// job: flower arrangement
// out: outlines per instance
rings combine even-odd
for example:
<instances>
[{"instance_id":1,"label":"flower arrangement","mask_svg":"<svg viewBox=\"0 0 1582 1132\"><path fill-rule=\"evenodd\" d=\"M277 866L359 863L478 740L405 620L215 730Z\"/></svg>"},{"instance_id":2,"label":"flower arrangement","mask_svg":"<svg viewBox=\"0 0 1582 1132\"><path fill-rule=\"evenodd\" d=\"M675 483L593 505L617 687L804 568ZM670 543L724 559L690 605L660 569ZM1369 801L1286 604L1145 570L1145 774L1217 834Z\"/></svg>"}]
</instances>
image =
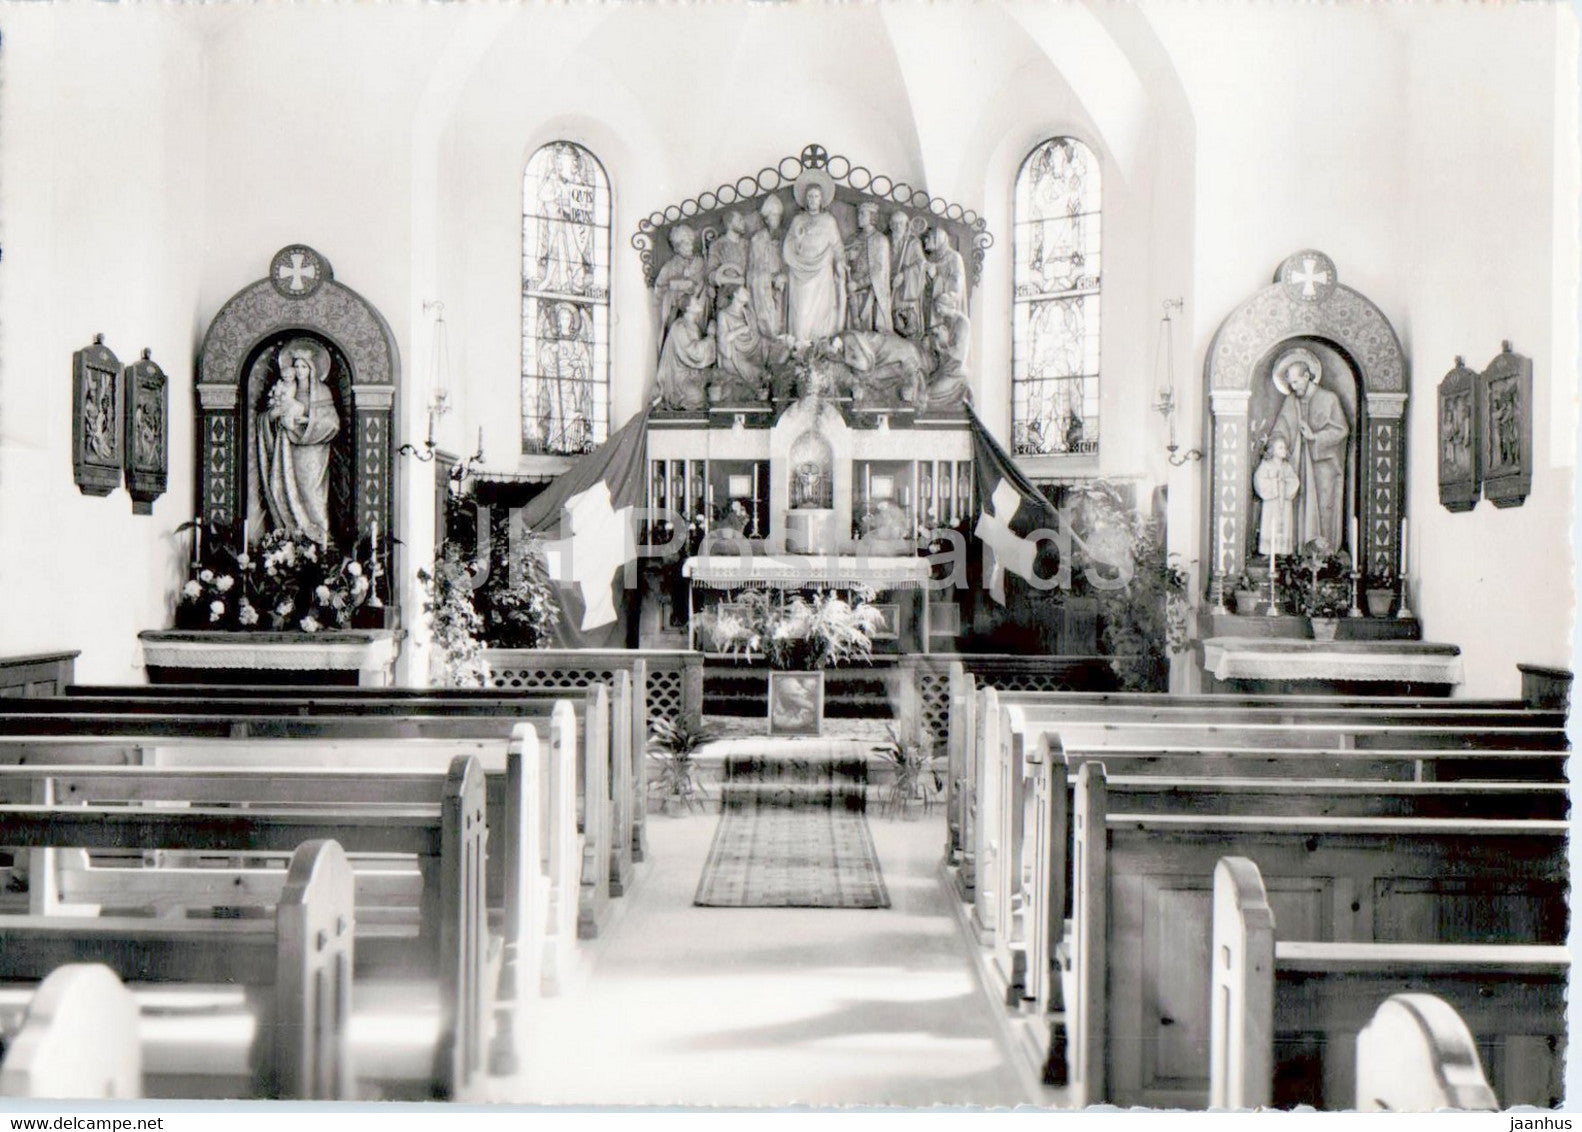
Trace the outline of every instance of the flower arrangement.
<instances>
[{"instance_id":1,"label":"flower arrangement","mask_svg":"<svg viewBox=\"0 0 1582 1132\"><path fill-rule=\"evenodd\" d=\"M1344 556L1330 551L1327 545L1317 540L1311 540L1301 547L1300 554L1279 560L1278 586L1284 610L1288 613L1320 618L1335 618L1347 615L1353 599L1353 586L1350 573L1350 561Z\"/></svg>"},{"instance_id":2,"label":"flower arrangement","mask_svg":"<svg viewBox=\"0 0 1582 1132\"><path fill-rule=\"evenodd\" d=\"M488 683L489 670L483 656L481 638L485 624L474 606L472 576L455 543L446 542L432 570L418 569L417 578L424 588L424 614L446 687L485 687Z\"/></svg>"},{"instance_id":3,"label":"flower arrangement","mask_svg":"<svg viewBox=\"0 0 1582 1132\"><path fill-rule=\"evenodd\" d=\"M363 539L348 557L302 536L279 530L268 531L250 551L234 549L217 529L202 544L207 552L201 552L179 594L176 617L178 627L239 631L299 631L308 633L350 627L356 609L380 604L376 591L381 571L369 540ZM178 532L195 526L191 523L178 527Z\"/></svg>"},{"instance_id":4,"label":"flower arrangement","mask_svg":"<svg viewBox=\"0 0 1582 1132\"><path fill-rule=\"evenodd\" d=\"M776 670L809 671L847 664L866 663L871 659L874 635L885 627L884 615L871 604L871 591L854 590L852 602L824 590L809 598L797 594L787 599L758 590L747 590L728 606L699 615L700 628L716 650L749 663L763 656Z\"/></svg>"},{"instance_id":5,"label":"flower arrangement","mask_svg":"<svg viewBox=\"0 0 1582 1132\"><path fill-rule=\"evenodd\" d=\"M495 568L478 592L478 613L481 619L483 640L489 646L503 648L543 648L553 643L560 610L539 539L530 538L517 554Z\"/></svg>"}]
</instances>

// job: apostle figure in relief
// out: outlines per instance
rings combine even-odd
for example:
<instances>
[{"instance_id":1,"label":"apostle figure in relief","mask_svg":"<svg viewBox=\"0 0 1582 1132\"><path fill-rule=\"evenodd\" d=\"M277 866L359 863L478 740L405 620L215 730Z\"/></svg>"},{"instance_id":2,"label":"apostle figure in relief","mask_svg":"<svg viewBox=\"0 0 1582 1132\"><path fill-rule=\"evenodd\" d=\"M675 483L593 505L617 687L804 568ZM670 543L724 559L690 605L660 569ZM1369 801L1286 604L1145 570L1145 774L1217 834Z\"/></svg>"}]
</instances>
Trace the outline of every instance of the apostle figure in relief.
<instances>
[{"instance_id":1,"label":"apostle figure in relief","mask_svg":"<svg viewBox=\"0 0 1582 1132\"><path fill-rule=\"evenodd\" d=\"M725 214L725 229L713 242L706 257L707 269L706 273L710 297L709 313L716 315L721 308L720 292L723 288L745 283L749 250L749 244L746 234L746 217L741 211L732 211Z\"/></svg>"},{"instance_id":2,"label":"apostle figure in relief","mask_svg":"<svg viewBox=\"0 0 1582 1132\"><path fill-rule=\"evenodd\" d=\"M744 284L727 284L718 295L719 312L715 322L719 376L709 392L711 401L730 403L754 402L768 398L768 389L765 380L766 344L747 302L748 294Z\"/></svg>"},{"instance_id":3,"label":"apostle figure in relief","mask_svg":"<svg viewBox=\"0 0 1582 1132\"><path fill-rule=\"evenodd\" d=\"M892 332L893 327L890 276L890 240L875 225L879 205L873 201L865 201L857 208L857 231L846 246L849 282L847 326L848 330Z\"/></svg>"},{"instance_id":4,"label":"apostle figure in relief","mask_svg":"<svg viewBox=\"0 0 1582 1132\"><path fill-rule=\"evenodd\" d=\"M1321 386L1322 364L1310 350L1298 347L1279 356L1271 380L1285 396L1270 432L1271 449L1276 438L1283 439L1300 483L1295 506L1293 541L1297 548L1317 539L1330 553L1341 550L1345 502L1345 466L1350 426L1338 395Z\"/></svg>"},{"instance_id":5,"label":"apostle figure in relief","mask_svg":"<svg viewBox=\"0 0 1582 1132\"><path fill-rule=\"evenodd\" d=\"M321 545L329 543L328 485L331 443L341 427L332 392L325 381L329 368L329 354L323 345L309 338L298 338L281 347L277 357L280 376L267 391L263 419L258 422L257 442L261 492L272 524L280 530L303 535Z\"/></svg>"},{"instance_id":6,"label":"apostle figure in relief","mask_svg":"<svg viewBox=\"0 0 1582 1132\"><path fill-rule=\"evenodd\" d=\"M761 334L767 339L786 334L785 297L787 278L781 248L782 236L780 228L784 207L779 197L771 195L765 198L759 209L763 227L753 234L749 242L747 269L749 305Z\"/></svg>"},{"instance_id":7,"label":"apostle figure in relief","mask_svg":"<svg viewBox=\"0 0 1582 1132\"><path fill-rule=\"evenodd\" d=\"M948 300L937 312L928 335L928 343L934 365L928 380L926 397L920 407L935 411L956 408L971 400L965 369L969 351L970 325L969 319Z\"/></svg>"},{"instance_id":8,"label":"apostle figure in relief","mask_svg":"<svg viewBox=\"0 0 1582 1132\"><path fill-rule=\"evenodd\" d=\"M808 169L795 181L794 196L803 210L791 220L781 249L787 272L787 315L789 336L799 344L826 339L842 331L845 319L847 276L843 242L838 223L826 209L834 194L833 180L823 169Z\"/></svg>"},{"instance_id":9,"label":"apostle figure in relief","mask_svg":"<svg viewBox=\"0 0 1582 1132\"><path fill-rule=\"evenodd\" d=\"M929 325L933 326L947 317L949 312L961 313L967 309L966 296L966 274L963 258L952 246L948 233L941 227L936 226L929 231L927 239L929 286Z\"/></svg>"},{"instance_id":10,"label":"apostle figure in relief","mask_svg":"<svg viewBox=\"0 0 1582 1132\"><path fill-rule=\"evenodd\" d=\"M1262 515L1259 528L1259 553L1270 556L1291 554L1295 551L1294 530L1294 501L1300 486L1296 470L1290 463L1287 444L1283 436L1277 435L1271 438L1264 457L1254 474L1254 488L1262 503Z\"/></svg>"},{"instance_id":11,"label":"apostle figure in relief","mask_svg":"<svg viewBox=\"0 0 1582 1132\"><path fill-rule=\"evenodd\" d=\"M914 339L922 339L925 330L923 308L928 276L928 265L918 236L905 212L897 211L890 216L891 280L891 300L893 328L895 333Z\"/></svg>"},{"instance_id":12,"label":"apostle figure in relief","mask_svg":"<svg viewBox=\"0 0 1582 1132\"><path fill-rule=\"evenodd\" d=\"M656 374L660 401L665 408L690 411L707 408L707 388L717 354L712 325L705 326L704 315L705 297L699 292L688 297L682 314L672 326L662 348Z\"/></svg>"},{"instance_id":13,"label":"apostle figure in relief","mask_svg":"<svg viewBox=\"0 0 1582 1132\"><path fill-rule=\"evenodd\" d=\"M706 263L697 250L697 232L688 224L678 224L670 232L669 240L674 255L662 265L657 274L654 289L659 301L661 350L672 325L680 318L692 295L704 296L706 288Z\"/></svg>"}]
</instances>

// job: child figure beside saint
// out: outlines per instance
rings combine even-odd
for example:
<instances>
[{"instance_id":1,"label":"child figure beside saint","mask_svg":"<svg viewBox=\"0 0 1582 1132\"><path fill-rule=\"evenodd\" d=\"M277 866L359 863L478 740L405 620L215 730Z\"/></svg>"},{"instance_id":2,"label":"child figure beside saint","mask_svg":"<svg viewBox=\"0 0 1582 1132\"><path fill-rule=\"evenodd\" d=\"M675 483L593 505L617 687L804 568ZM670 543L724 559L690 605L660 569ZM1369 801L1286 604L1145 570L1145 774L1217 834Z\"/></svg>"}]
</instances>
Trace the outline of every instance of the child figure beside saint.
<instances>
[{"instance_id":1,"label":"child figure beside saint","mask_svg":"<svg viewBox=\"0 0 1582 1132\"><path fill-rule=\"evenodd\" d=\"M1275 555L1288 555L1294 552L1294 501L1300 486L1298 475L1290 461L1287 441L1282 435L1275 435L1270 441L1263 457L1254 474L1254 488L1262 503L1262 516L1259 535L1259 552L1273 559Z\"/></svg>"}]
</instances>

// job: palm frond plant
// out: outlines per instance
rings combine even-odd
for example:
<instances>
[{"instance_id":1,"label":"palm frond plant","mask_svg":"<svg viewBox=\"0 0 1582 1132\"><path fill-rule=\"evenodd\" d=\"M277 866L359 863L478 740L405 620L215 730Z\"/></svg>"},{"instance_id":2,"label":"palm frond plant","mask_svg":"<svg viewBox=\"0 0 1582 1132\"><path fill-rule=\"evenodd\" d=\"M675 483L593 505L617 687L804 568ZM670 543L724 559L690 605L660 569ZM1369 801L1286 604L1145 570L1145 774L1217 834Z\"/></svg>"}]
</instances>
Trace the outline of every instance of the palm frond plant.
<instances>
[{"instance_id":1,"label":"palm frond plant","mask_svg":"<svg viewBox=\"0 0 1582 1132\"><path fill-rule=\"evenodd\" d=\"M881 808L887 814L907 816L910 801L921 798L925 811L944 790L944 778L936 763L931 745L925 737L916 743L904 743L894 725L887 725L887 740L873 749L891 765L893 778Z\"/></svg>"},{"instance_id":2,"label":"palm frond plant","mask_svg":"<svg viewBox=\"0 0 1582 1132\"><path fill-rule=\"evenodd\" d=\"M690 811L701 807L708 794L699 777L699 767L696 756L697 750L714 737L712 731L700 723L682 717L672 718L660 717L652 723L648 739L647 754L653 765L650 781L650 797L657 796L660 812L665 813L672 802L679 802Z\"/></svg>"}]
</instances>

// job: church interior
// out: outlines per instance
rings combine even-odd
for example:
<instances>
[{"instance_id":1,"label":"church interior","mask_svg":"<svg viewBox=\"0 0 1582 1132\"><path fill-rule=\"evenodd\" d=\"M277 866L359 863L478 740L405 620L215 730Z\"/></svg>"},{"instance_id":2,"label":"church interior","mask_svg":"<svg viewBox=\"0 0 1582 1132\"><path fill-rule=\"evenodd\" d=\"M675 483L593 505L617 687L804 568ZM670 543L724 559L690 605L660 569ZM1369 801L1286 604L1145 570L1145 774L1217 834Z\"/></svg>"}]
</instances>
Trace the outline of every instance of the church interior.
<instances>
[{"instance_id":1,"label":"church interior","mask_svg":"<svg viewBox=\"0 0 1582 1132\"><path fill-rule=\"evenodd\" d=\"M570 4L9 3L0 3L0 1097L435 1100L528 1105L1560 1108L1569 1095L1568 720L1574 630L1579 228L1577 22L1569 6L1161 2Z\"/></svg>"}]
</instances>

